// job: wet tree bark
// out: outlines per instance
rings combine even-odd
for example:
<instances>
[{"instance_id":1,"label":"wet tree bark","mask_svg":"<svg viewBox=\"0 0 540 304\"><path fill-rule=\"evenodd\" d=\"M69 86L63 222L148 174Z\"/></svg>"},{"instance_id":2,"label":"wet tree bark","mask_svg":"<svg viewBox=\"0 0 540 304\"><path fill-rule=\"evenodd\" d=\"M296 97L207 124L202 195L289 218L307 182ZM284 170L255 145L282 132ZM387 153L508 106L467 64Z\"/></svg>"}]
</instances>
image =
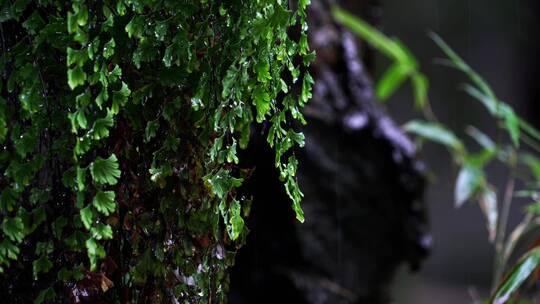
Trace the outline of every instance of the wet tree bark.
<instances>
[{"instance_id":1,"label":"wet tree bark","mask_svg":"<svg viewBox=\"0 0 540 304\"><path fill-rule=\"evenodd\" d=\"M245 247L240 250L231 277L230 302L234 304L251 303L388 303L390 299L389 286L396 268L403 263L409 263L413 269L418 268L430 245L430 238L426 232L427 220L422 197L424 182L422 163L416 159L415 147L375 101L371 82L365 62L373 62L366 45L356 39L350 32L334 23L329 13L332 0L312 1L310 16L310 44L317 52L317 59L312 68L315 81L313 99L304 112L309 125L300 127L306 137L306 148L296 152L300 160L298 180L305 195L303 204L307 222L301 224L296 221L288 199L282 188L272 161L273 154L264 141L253 142L254 149L247 152L247 165L256 168L244 191L254 194L252 213L248 226L251 230ZM341 4L365 18L375 9L372 1L346 1Z\"/></svg>"}]
</instances>

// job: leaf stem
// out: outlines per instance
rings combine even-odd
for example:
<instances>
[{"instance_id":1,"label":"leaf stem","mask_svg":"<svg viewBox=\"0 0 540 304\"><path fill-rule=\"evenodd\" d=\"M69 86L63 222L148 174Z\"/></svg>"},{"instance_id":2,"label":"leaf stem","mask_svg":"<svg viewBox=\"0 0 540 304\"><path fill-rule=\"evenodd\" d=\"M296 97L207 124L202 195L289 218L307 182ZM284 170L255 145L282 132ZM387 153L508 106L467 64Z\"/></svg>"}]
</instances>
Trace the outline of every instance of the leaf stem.
<instances>
[{"instance_id":1,"label":"leaf stem","mask_svg":"<svg viewBox=\"0 0 540 304\"><path fill-rule=\"evenodd\" d=\"M537 225L537 223L533 222L534 217L531 213L527 213L524 218L521 222L513 231L509 236L505 246L502 258L501 259L504 266L511 256L515 247L521 236L522 236L529 231L533 229L534 225Z\"/></svg>"},{"instance_id":2,"label":"leaf stem","mask_svg":"<svg viewBox=\"0 0 540 304\"><path fill-rule=\"evenodd\" d=\"M502 277L505 268L504 257L505 248L504 244L509 215L512 203L513 194L515 186L515 154L510 160L509 164L510 166L510 171L508 180L505 189L504 199L502 203L502 208L497 226L497 229L495 243L495 250L494 273L492 284L493 291Z\"/></svg>"}]
</instances>

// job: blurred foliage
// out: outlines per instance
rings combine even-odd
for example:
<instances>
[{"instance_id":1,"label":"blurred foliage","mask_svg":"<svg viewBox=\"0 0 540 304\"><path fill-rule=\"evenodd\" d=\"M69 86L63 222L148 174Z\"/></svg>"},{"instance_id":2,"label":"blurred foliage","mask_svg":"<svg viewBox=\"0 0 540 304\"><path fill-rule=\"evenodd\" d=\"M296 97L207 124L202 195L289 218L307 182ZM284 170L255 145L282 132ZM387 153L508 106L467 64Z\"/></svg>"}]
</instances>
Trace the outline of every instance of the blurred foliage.
<instances>
[{"instance_id":1,"label":"blurred foliage","mask_svg":"<svg viewBox=\"0 0 540 304\"><path fill-rule=\"evenodd\" d=\"M446 147L454 162L459 168L454 190L455 204L458 208L468 201L477 201L485 216L489 237L495 248L495 259L492 295L486 303L532 303L520 291L526 287L528 281L536 282L540 273L540 174L540 133L527 122L516 114L512 107L497 98L494 91L484 79L477 73L435 33L430 33L431 38L447 57L439 62L465 73L471 83L463 85L463 90L475 100L479 101L496 121L497 126L509 135L507 141L500 135L495 141L474 126L468 126L466 131L477 147L468 147L465 139L459 137L447 126L438 120L430 108L427 96L427 81L418 69L417 61L406 47L397 40L389 38L366 22L334 6L333 13L335 19L353 31L393 62L390 68L377 83L378 96L383 100L389 98L407 77L411 77L415 95L416 105L424 109L425 120L414 119L403 126L406 131L423 139L438 143ZM507 233L508 218L512 201L516 197L524 197L533 202L526 208L524 218L511 233ZM508 181L504 189L499 190L489 182L485 167L497 161L506 167L509 173ZM515 191L517 181L524 185L524 189ZM513 266L509 264L517 256L521 256ZM525 247L525 251L518 251L518 244ZM421 77L422 81L415 81L414 77Z\"/></svg>"},{"instance_id":2,"label":"blurred foliage","mask_svg":"<svg viewBox=\"0 0 540 304\"><path fill-rule=\"evenodd\" d=\"M409 77L415 96L415 105L420 108L424 107L427 102L427 96L429 84L427 77L419 71L419 64L408 48L397 39L388 37L378 31L368 23L337 7L333 7L332 14L336 20L357 34L374 47L380 52L393 61L392 65L386 70L376 86L376 92L377 98L381 101L386 101Z\"/></svg>"},{"instance_id":3,"label":"blurred foliage","mask_svg":"<svg viewBox=\"0 0 540 304\"><path fill-rule=\"evenodd\" d=\"M72 302L173 303L219 303L224 301L228 283L226 272L245 236L244 217L249 209L249 200L235 194L248 172L240 167L237 149L248 146L251 126L256 122L269 124L267 141L276 151L275 162L298 219L304 221L300 201L302 196L295 178L297 162L290 149L295 145L303 145L303 135L289 128L291 119L305 122L299 109L310 99L313 80L305 70L314 57L307 44L306 7L310 0L299 0L294 11L282 0L231 1L110 0L102 1L2 0L0 4L1 57L0 108L0 187L0 272L4 272L2 293L38 303L64 303L69 296ZM298 83L299 90L292 91L293 83Z\"/></svg>"}]
</instances>

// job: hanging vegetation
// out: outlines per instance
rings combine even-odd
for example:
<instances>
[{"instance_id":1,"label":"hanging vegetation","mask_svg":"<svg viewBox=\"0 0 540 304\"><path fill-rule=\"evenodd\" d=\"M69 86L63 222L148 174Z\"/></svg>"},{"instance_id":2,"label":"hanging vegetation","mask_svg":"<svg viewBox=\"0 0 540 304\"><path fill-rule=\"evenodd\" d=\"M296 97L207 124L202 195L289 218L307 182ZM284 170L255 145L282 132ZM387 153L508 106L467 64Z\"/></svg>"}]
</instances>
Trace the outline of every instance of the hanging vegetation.
<instances>
[{"instance_id":1,"label":"hanging vegetation","mask_svg":"<svg viewBox=\"0 0 540 304\"><path fill-rule=\"evenodd\" d=\"M3 0L0 6L1 55L0 148L0 270L3 282L0 293L13 299L12 303L74 302L169 303L218 303L224 301L228 284L226 271L246 234L243 219L249 211L249 200L234 194L248 173L239 166L238 150L248 145L251 127L255 122L268 124L267 141L275 150L275 162L298 219L302 222L301 195L295 176L297 162L290 149L295 145L303 145L303 135L290 128L290 120L305 122L299 110L308 101L313 80L304 68L315 58L307 43L305 13L309 0L301 0L293 7L281 0L180 1L134 0L101 1Z\"/></svg>"}]
</instances>

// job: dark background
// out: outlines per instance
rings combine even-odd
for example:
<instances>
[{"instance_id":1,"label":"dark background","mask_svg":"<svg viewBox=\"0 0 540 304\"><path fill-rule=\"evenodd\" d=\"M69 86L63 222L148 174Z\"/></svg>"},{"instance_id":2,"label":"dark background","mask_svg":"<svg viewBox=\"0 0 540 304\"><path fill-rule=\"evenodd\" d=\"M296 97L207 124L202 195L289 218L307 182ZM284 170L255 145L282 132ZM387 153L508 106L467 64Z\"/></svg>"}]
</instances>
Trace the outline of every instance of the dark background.
<instances>
[{"instance_id":1,"label":"dark background","mask_svg":"<svg viewBox=\"0 0 540 304\"><path fill-rule=\"evenodd\" d=\"M495 123L482 106L462 92L458 87L467 80L458 72L433 63L433 59L442 57L442 53L427 36L428 30L433 30L443 37L467 62L489 82L499 98L512 105L517 113L538 127L540 85L537 74L540 66L539 54L538 19L540 12L540 4L535 0L384 0L380 10L373 12L379 15L380 26L388 35L397 37L407 45L418 58L431 83L430 99L437 116L461 136L466 137L462 131L468 125L473 125L496 137ZM484 220L478 205L469 203L457 211L453 206L453 189L456 172L446 151L432 144L427 144L422 153L430 172L435 175L427 189L426 200L430 209L431 229L435 241L432 254L419 273L411 275L405 268L395 281L395 298L397 303L471 303L471 291L485 296L489 291L493 258L493 247L488 241ZM387 104L388 112L401 124L412 118L421 116L412 107L412 93L406 85ZM504 168L493 166L488 169L488 180L502 190L507 174ZM520 220L523 202L517 201L513 206L510 229ZM389 63L378 54L376 69L378 76Z\"/></svg>"}]
</instances>

